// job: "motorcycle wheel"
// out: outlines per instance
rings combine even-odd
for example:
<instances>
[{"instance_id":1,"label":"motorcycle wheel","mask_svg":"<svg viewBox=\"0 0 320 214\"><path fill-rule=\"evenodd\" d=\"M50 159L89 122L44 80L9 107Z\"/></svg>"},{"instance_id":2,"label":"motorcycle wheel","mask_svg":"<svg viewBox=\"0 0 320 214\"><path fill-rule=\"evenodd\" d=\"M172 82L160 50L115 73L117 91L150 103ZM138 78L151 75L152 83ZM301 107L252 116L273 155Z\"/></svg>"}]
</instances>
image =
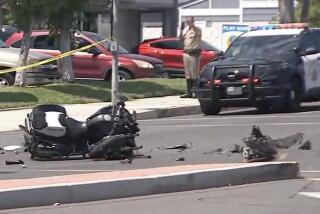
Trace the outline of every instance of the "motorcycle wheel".
<instances>
[{"instance_id":1,"label":"motorcycle wheel","mask_svg":"<svg viewBox=\"0 0 320 214\"><path fill-rule=\"evenodd\" d=\"M107 160L122 160L133 156L134 154L134 148L136 147L135 143L134 138L120 138L117 136L113 137L112 137L104 142L100 143L97 144L94 148L89 151L89 157L94 159L103 158Z\"/></svg>"}]
</instances>

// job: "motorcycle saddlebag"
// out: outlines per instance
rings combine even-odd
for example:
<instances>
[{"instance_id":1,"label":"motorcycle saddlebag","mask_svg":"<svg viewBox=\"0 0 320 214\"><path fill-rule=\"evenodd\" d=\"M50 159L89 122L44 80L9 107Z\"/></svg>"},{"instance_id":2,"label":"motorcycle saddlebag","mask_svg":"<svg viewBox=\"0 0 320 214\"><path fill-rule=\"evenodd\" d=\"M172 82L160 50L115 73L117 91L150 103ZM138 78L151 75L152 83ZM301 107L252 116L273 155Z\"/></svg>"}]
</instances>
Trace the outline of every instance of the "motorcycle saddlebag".
<instances>
[{"instance_id":1,"label":"motorcycle saddlebag","mask_svg":"<svg viewBox=\"0 0 320 214\"><path fill-rule=\"evenodd\" d=\"M31 123L33 128L39 130L44 128L48 125L46 121L46 113L38 108L36 106L34 109L33 107L32 114L32 123Z\"/></svg>"}]
</instances>

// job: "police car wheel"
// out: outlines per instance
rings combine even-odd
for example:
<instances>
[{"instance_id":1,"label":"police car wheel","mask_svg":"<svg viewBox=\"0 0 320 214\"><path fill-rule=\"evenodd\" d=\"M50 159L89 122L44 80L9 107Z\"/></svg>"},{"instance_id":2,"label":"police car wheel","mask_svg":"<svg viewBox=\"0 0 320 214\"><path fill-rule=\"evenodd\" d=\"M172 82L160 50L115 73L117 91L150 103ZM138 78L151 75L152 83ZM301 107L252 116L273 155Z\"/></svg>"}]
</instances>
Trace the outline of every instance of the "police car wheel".
<instances>
[{"instance_id":1,"label":"police car wheel","mask_svg":"<svg viewBox=\"0 0 320 214\"><path fill-rule=\"evenodd\" d=\"M218 103L211 100L199 100L201 109L204 114L207 115L217 115L219 114L221 110L221 106Z\"/></svg>"},{"instance_id":2,"label":"police car wheel","mask_svg":"<svg viewBox=\"0 0 320 214\"><path fill-rule=\"evenodd\" d=\"M302 90L301 85L299 79L296 78L292 80L292 84L291 88L286 94L283 105L281 110L285 112L294 112L299 111L301 103L302 94Z\"/></svg>"}]
</instances>

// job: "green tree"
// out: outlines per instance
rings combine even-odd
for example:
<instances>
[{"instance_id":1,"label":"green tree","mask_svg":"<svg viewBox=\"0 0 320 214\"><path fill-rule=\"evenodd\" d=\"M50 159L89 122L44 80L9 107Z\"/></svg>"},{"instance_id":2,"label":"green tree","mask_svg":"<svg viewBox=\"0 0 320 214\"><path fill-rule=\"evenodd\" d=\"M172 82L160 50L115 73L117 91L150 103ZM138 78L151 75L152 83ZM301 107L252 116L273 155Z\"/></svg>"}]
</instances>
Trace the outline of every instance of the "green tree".
<instances>
[{"instance_id":1,"label":"green tree","mask_svg":"<svg viewBox=\"0 0 320 214\"><path fill-rule=\"evenodd\" d=\"M75 28L75 22L79 20L80 15L84 8L87 4L88 0L46 0L47 8L51 8L49 10L47 22L49 27L52 31L60 34L60 49L62 53L70 51L71 47L71 33L74 26ZM71 56L62 59L63 68L63 80L69 82L74 82L74 77Z\"/></svg>"},{"instance_id":2,"label":"green tree","mask_svg":"<svg viewBox=\"0 0 320 214\"><path fill-rule=\"evenodd\" d=\"M28 61L28 57L30 48L30 43L32 28L35 22L41 21L45 12L45 4L46 0L8 0L7 3L8 4L13 22L18 28L24 32L23 37L23 42L20 53L19 65L22 66L27 65ZM16 73L15 81L15 85L20 86L25 86L25 71Z\"/></svg>"},{"instance_id":3,"label":"green tree","mask_svg":"<svg viewBox=\"0 0 320 214\"><path fill-rule=\"evenodd\" d=\"M303 22L307 22L313 27L320 27L320 1L316 0L299 0L297 1L298 3L296 9L297 18L298 17L300 17L300 19L296 21Z\"/></svg>"}]
</instances>

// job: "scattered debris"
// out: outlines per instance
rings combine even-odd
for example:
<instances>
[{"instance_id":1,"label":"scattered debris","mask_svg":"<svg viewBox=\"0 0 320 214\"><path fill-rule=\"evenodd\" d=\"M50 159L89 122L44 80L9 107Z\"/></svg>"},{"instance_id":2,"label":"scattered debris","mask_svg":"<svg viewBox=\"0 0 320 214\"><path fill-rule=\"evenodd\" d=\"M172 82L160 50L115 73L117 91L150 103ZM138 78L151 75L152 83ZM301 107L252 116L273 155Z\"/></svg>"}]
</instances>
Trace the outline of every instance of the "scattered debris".
<instances>
[{"instance_id":1,"label":"scattered debris","mask_svg":"<svg viewBox=\"0 0 320 214\"><path fill-rule=\"evenodd\" d=\"M297 133L297 134L284 138L273 140L273 142L276 146L277 148L282 149L288 149L292 147L297 144L301 144L303 140L303 133Z\"/></svg>"},{"instance_id":2,"label":"scattered debris","mask_svg":"<svg viewBox=\"0 0 320 214\"><path fill-rule=\"evenodd\" d=\"M243 146L241 146L237 144L235 144L234 147L230 152L233 153L241 153L243 149Z\"/></svg>"},{"instance_id":3,"label":"scattered debris","mask_svg":"<svg viewBox=\"0 0 320 214\"><path fill-rule=\"evenodd\" d=\"M216 153L221 154L224 150L221 148L217 148L219 149L216 149L203 153L207 155L209 154L213 154Z\"/></svg>"},{"instance_id":4,"label":"scattered debris","mask_svg":"<svg viewBox=\"0 0 320 214\"><path fill-rule=\"evenodd\" d=\"M16 161L7 161L6 159L5 164L8 165L19 165L23 168L27 168L24 162L25 161L20 160Z\"/></svg>"},{"instance_id":5,"label":"scattered debris","mask_svg":"<svg viewBox=\"0 0 320 214\"><path fill-rule=\"evenodd\" d=\"M134 159L125 159L120 162L123 164L131 164L133 160Z\"/></svg>"},{"instance_id":6,"label":"scattered debris","mask_svg":"<svg viewBox=\"0 0 320 214\"><path fill-rule=\"evenodd\" d=\"M181 158L176 159L176 161L185 161L185 158L183 157L179 157Z\"/></svg>"},{"instance_id":7,"label":"scattered debris","mask_svg":"<svg viewBox=\"0 0 320 214\"><path fill-rule=\"evenodd\" d=\"M17 165L24 164L24 161L20 160L16 161L5 161L5 164L8 165Z\"/></svg>"},{"instance_id":8,"label":"scattered debris","mask_svg":"<svg viewBox=\"0 0 320 214\"><path fill-rule=\"evenodd\" d=\"M298 149L301 150L311 150L312 148L312 144L309 140L303 143L302 144Z\"/></svg>"},{"instance_id":9,"label":"scattered debris","mask_svg":"<svg viewBox=\"0 0 320 214\"><path fill-rule=\"evenodd\" d=\"M178 150L183 151L188 149L192 147L192 143L189 143L185 144L177 145L170 147L159 147L160 150Z\"/></svg>"}]
</instances>

